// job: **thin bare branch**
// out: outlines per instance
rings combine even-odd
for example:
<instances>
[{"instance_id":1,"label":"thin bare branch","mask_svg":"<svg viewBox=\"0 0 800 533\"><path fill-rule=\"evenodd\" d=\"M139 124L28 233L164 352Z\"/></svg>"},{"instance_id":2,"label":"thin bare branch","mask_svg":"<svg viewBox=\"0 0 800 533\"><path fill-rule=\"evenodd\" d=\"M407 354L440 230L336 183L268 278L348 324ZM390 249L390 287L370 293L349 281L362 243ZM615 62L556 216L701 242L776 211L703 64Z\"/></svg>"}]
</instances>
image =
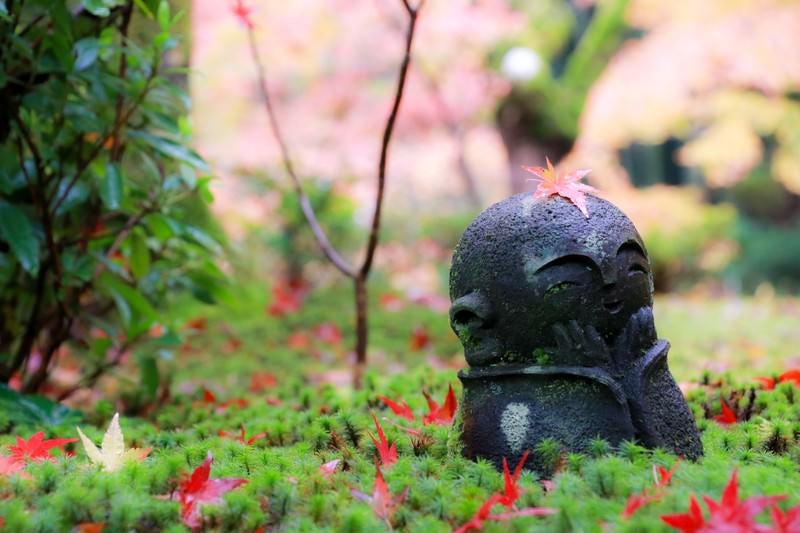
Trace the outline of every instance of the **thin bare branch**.
<instances>
[{"instance_id":1,"label":"thin bare branch","mask_svg":"<svg viewBox=\"0 0 800 533\"><path fill-rule=\"evenodd\" d=\"M254 28L248 26L247 31L249 47L257 72L259 89L266 108L270 125L280 150L283 165L286 172L292 180L300 205L303 214L313 233L320 248L328 259L346 276L354 278L356 274L355 270L344 260L328 239L324 231L320 225L298 176L295 171L294 165L273 107L266 80L266 71L256 44Z\"/></svg>"},{"instance_id":2,"label":"thin bare branch","mask_svg":"<svg viewBox=\"0 0 800 533\"><path fill-rule=\"evenodd\" d=\"M376 204L367 245L366 254L360 272L362 276L366 277L371 269L379 236L386 177L386 169L388 161L389 147L404 91L411 58L411 51L416 28L417 16L417 10L410 7L407 0L402 0L409 12L409 24L407 29L404 54L399 73L395 95L390 114L385 127L382 141L378 172L378 187Z\"/></svg>"}]
</instances>

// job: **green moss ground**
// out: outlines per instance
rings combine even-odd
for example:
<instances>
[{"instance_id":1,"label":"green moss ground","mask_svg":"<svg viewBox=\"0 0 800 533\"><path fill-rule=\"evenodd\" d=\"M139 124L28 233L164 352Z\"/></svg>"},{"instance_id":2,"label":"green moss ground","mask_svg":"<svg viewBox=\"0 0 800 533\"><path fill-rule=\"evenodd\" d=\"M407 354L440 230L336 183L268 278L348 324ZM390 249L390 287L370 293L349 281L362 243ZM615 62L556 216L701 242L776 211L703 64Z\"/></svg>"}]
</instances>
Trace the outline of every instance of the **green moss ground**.
<instances>
[{"instance_id":1,"label":"green moss ground","mask_svg":"<svg viewBox=\"0 0 800 533\"><path fill-rule=\"evenodd\" d=\"M442 399L449 383L461 391L453 368L431 368L458 355L458 342L449 331L445 315L413 304L396 313L377 310L372 324L375 367L367 375L365 390L354 392L318 382L327 370L345 368L346 348L316 343L311 348L287 349L288 334L326 322L338 323L348 340L348 291L314 294L302 312L286 319L265 318L266 298L255 292L237 294L235 306L192 310L209 318L206 330L186 336L189 348L175 351L176 372L169 403L145 419L123 416L122 425L128 445L154 448L149 458L109 474L89 465L80 444L69 446L76 456L28 466L32 479L0 476L0 512L6 531L65 532L81 522L104 522L108 531L184 531L177 503L157 498L174 490L182 474L198 466L210 450L215 458L211 477L234 476L248 479L250 483L224 496L222 505L204 507L205 526L216 531L252 531L263 526L269 531L379 531L389 528L365 503L353 499L350 489L373 492L375 448L365 432L372 431L370 411L389 419L382 423L389 437L397 442L400 460L384 474L393 493L409 487L408 500L395 512L391 525L398 530L444 532L467 521L488 495L502 487L502 476L486 463L466 461L458 455L456 432L451 428L426 426L424 442L415 447L409 437L388 421L405 422L380 405L378 395L406 399L417 414L426 412L422 388ZM627 443L614 453L599 442L591 455L568 455L560 472L554 476L555 490L547 494L533 473L523 473L521 506L545 506L559 509L555 516L486 524L485 531L601 531L668 531L658 518L662 514L686 511L690 492L718 498L734 467L739 469L742 495L788 494L784 507L800 503L800 391L785 383L772 392L757 391L751 403L752 376L776 374L800 363L799 301L790 299L720 300L670 298L657 301L656 312L660 336L672 341L671 362L677 380L683 384L703 435L706 457L696 464L681 462L663 499L640 509L629 521L619 518L628 496L653 485L652 465L673 466L676 457ZM45 428L11 425L0 412L1 445L11 444L16 433L27 437L41 428L50 437L77 437L72 424ZM116 406L102 401L81 427L98 443ZM719 396L733 399L748 420L726 428L706 417L719 413ZM429 349L411 353L407 347L411 330L425 324L434 342ZM249 446L217 436L220 430L234 432L245 423L248 435L266 431L268 437ZM202 385L214 390L220 400L244 397L249 405L222 409L202 402ZM251 375L255 372L274 372L278 386L256 393L248 391ZM327 479L319 473L320 464L340 458L347 467Z\"/></svg>"}]
</instances>

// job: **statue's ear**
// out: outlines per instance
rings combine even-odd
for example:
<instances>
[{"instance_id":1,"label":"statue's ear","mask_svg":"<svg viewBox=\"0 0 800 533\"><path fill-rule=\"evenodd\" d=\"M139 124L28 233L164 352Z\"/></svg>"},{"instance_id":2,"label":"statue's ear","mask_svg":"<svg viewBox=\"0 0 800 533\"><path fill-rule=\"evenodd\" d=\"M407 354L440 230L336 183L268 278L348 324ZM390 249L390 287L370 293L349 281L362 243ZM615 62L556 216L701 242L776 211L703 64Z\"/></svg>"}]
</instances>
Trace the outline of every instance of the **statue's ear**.
<instances>
[{"instance_id":1,"label":"statue's ear","mask_svg":"<svg viewBox=\"0 0 800 533\"><path fill-rule=\"evenodd\" d=\"M487 297L479 292L473 292L456 299L452 304L450 310L450 321L451 327L461 341L464 347L466 360L472 366L482 366L490 364L499 356L498 347L499 343L494 329L495 321L495 314Z\"/></svg>"}]
</instances>

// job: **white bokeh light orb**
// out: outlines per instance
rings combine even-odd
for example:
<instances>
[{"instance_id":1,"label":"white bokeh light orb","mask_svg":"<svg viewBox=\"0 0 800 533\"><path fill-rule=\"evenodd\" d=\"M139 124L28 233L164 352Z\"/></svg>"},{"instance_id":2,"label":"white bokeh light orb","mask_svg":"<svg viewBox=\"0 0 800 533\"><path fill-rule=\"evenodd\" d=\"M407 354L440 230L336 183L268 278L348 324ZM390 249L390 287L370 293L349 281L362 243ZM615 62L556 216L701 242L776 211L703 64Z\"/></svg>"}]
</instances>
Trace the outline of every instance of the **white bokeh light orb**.
<instances>
[{"instance_id":1,"label":"white bokeh light orb","mask_svg":"<svg viewBox=\"0 0 800 533\"><path fill-rule=\"evenodd\" d=\"M540 71L542 67L542 60L538 53L530 48L521 46L518 46L510 48L503 57L501 64L501 71L506 78L513 82L525 82L534 78Z\"/></svg>"}]
</instances>

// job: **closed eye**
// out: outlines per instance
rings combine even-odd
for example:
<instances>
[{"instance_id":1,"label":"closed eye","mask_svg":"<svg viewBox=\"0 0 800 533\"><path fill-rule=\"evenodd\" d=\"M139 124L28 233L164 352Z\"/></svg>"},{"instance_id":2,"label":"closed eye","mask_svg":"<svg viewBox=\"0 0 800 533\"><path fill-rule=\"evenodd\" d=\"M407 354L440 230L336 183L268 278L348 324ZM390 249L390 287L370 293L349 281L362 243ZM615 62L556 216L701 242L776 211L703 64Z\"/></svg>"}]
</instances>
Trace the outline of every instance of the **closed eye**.
<instances>
[{"instance_id":1,"label":"closed eye","mask_svg":"<svg viewBox=\"0 0 800 533\"><path fill-rule=\"evenodd\" d=\"M546 295L551 295L556 294L566 289L579 286L581 284L573 281L563 281L550 286L545 292Z\"/></svg>"},{"instance_id":2,"label":"closed eye","mask_svg":"<svg viewBox=\"0 0 800 533\"><path fill-rule=\"evenodd\" d=\"M647 270L645 267L638 263L632 263L629 267L628 271L628 275L631 276L641 273L647 275Z\"/></svg>"}]
</instances>

